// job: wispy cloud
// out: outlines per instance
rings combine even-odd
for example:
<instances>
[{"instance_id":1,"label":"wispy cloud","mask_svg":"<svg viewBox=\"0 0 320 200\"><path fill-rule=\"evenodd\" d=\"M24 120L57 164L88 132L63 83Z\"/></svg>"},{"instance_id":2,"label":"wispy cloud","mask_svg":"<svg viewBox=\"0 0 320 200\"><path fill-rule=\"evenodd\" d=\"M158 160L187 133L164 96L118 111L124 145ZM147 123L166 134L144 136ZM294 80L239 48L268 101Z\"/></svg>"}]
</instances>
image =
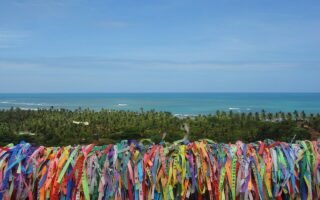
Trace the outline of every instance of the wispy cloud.
<instances>
[{"instance_id":1,"label":"wispy cloud","mask_svg":"<svg viewBox=\"0 0 320 200\"><path fill-rule=\"evenodd\" d=\"M11 71L20 70L33 70L40 69L44 67L44 65L39 62L38 63L36 62L25 61L19 60L15 61L5 60L1 60L0 63L0 70L4 70L8 71L13 70Z\"/></svg>"},{"instance_id":2,"label":"wispy cloud","mask_svg":"<svg viewBox=\"0 0 320 200\"><path fill-rule=\"evenodd\" d=\"M25 33L19 32L14 31L0 30L0 49L8 48L12 48L21 46L27 37L27 36Z\"/></svg>"},{"instance_id":3,"label":"wispy cloud","mask_svg":"<svg viewBox=\"0 0 320 200\"><path fill-rule=\"evenodd\" d=\"M66 4L66 1L59 0L53 1L42 1L37 0L33 1L14 1L11 3L17 6L40 6L47 5L45 6L49 5L51 6L53 5L57 5L62 6Z\"/></svg>"},{"instance_id":4,"label":"wispy cloud","mask_svg":"<svg viewBox=\"0 0 320 200\"><path fill-rule=\"evenodd\" d=\"M109 20L105 20L107 21L100 21L96 23L97 26L103 28L124 28L128 27L129 24L127 22L121 21Z\"/></svg>"},{"instance_id":5,"label":"wispy cloud","mask_svg":"<svg viewBox=\"0 0 320 200\"><path fill-rule=\"evenodd\" d=\"M320 61L307 62L303 61L298 62L296 61L225 61L203 60L205 61L195 60L184 61L178 60L159 60L137 59L133 59L125 58L127 59L114 58L114 59L98 57L56 57L54 58L43 58L1 59L0 64L0 70L21 69L55 69L59 68L63 69L74 70L103 69L112 70L156 70L164 71L175 70L179 71L190 70L188 71L197 70L216 71L214 70L235 71L244 70L251 71L279 71L301 69L320 70Z\"/></svg>"}]
</instances>

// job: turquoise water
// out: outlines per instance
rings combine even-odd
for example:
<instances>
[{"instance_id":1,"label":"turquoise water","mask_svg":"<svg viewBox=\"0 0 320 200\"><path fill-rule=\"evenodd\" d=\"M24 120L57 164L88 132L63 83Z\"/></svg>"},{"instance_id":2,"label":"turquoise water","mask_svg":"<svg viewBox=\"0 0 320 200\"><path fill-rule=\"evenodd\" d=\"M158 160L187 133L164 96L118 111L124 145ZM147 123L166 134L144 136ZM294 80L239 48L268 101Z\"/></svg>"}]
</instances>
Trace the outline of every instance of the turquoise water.
<instances>
[{"instance_id":1,"label":"turquoise water","mask_svg":"<svg viewBox=\"0 0 320 200\"><path fill-rule=\"evenodd\" d=\"M235 112L255 112L263 109L269 112L276 112L278 111L291 112L295 110L301 111L303 110L308 113L320 113L320 93L68 93L64 94L0 94L0 109L8 109L12 107L19 107L22 109L31 109L48 108L52 106L58 108L76 109L80 107L98 110L102 108L108 109L127 110L139 111L141 107L145 110L155 109L157 111L167 111L177 115L186 115L207 114L214 113L218 110L227 111L232 110Z\"/></svg>"}]
</instances>

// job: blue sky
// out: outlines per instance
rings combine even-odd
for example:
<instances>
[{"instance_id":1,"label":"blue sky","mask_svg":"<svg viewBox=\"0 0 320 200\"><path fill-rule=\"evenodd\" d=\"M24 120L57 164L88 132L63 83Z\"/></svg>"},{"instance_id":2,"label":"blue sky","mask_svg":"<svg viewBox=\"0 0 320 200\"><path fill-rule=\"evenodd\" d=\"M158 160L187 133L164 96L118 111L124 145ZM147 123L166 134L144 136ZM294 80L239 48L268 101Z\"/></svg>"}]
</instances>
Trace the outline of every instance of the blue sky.
<instances>
[{"instance_id":1,"label":"blue sky","mask_svg":"<svg viewBox=\"0 0 320 200\"><path fill-rule=\"evenodd\" d=\"M0 0L0 93L13 92L320 92L320 1L264 1L228 0L212 1L165 0L161 1L139 0L124 1L120 0L109 1L53 0L26 1Z\"/></svg>"}]
</instances>

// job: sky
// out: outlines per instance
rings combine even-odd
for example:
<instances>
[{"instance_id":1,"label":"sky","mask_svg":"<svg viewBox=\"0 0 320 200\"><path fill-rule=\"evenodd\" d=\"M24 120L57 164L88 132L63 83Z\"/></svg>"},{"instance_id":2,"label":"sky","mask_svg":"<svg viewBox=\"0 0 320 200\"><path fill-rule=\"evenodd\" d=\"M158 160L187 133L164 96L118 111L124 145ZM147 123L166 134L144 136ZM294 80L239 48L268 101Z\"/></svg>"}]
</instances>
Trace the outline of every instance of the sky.
<instances>
[{"instance_id":1,"label":"sky","mask_svg":"<svg viewBox=\"0 0 320 200\"><path fill-rule=\"evenodd\" d=\"M128 1L122 0L24 0L0 0L0 93L85 92L320 92L320 1L265 0L261 1L251 0L212 0L208 1L200 0L193 1L185 0L132 0Z\"/></svg>"}]
</instances>

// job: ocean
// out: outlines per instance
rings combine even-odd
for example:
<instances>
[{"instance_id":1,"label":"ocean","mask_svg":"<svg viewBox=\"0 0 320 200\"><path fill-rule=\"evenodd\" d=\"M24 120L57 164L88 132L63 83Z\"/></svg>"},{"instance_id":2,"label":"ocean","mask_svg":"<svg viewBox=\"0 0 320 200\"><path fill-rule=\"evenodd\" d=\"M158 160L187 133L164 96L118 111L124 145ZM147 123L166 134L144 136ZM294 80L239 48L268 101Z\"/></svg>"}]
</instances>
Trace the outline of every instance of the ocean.
<instances>
[{"instance_id":1,"label":"ocean","mask_svg":"<svg viewBox=\"0 0 320 200\"><path fill-rule=\"evenodd\" d=\"M142 107L145 111L153 109L157 111L165 111L182 116L204 114L213 114L218 110L224 111L245 112L258 112L263 109L269 112L276 112L280 111L287 112L292 112L295 110L301 111L303 110L307 113L320 113L320 93L57 93L55 94L0 94L0 109L9 109L12 107L18 107L22 109L46 109L52 106L56 108L64 108L73 110L79 108L89 108L95 110L105 109L126 110L139 111Z\"/></svg>"}]
</instances>

